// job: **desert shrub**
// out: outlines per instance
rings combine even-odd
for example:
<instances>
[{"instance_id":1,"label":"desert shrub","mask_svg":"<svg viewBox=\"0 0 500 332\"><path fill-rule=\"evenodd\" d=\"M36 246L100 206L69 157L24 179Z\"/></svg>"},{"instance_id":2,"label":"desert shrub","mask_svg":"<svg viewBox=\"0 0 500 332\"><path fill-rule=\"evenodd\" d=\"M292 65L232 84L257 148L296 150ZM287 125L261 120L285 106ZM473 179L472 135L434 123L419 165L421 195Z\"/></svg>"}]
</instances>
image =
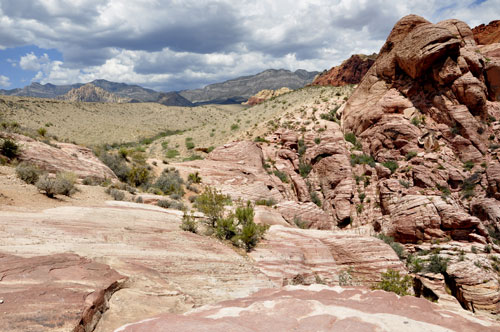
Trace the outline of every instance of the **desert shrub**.
<instances>
[{"instance_id":1,"label":"desert shrub","mask_svg":"<svg viewBox=\"0 0 500 332\"><path fill-rule=\"evenodd\" d=\"M106 181L102 179L90 176L86 176L82 181L82 184L85 185L95 186L100 185Z\"/></svg>"},{"instance_id":2,"label":"desert shrub","mask_svg":"<svg viewBox=\"0 0 500 332\"><path fill-rule=\"evenodd\" d=\"M415 151L409 151L406 155L405 159L408 161L417 156L418 153Z\"/></svg>"},{"instance_id":3,"label":"desert shrub","mask_svg":"<svg viewBox=\"0 0 500 332\"><path fill-rule=\"evenodd\" d=\"M372 167L375 167L375 161L372 156L364 154L359 155L353 154L351 154L351 165L354 166L358 164L366 164Z\"/></svg>"},{"instance_id":4,"label":"desert shrub","mask_svg":"<svg viewBox=\"0 0 500 332\"><path fill-rule=\"evenodd\" d=\"M447 269L448 259L443 258L436 254L432 255L431 255L430 259L425 269L430 272L438 274L441 273L445 273Z\"/></svg>"},{"instance_id":5,"label":"desert shrub","mask_svg":"<svg viewBox=\"0 0 500 332\"><path fill-rule=\"evenodd\" d=\"M127 148L123 147L121 147L118 152L119 156L125 159L126 159L129 154L129 150Z\"/></svg>"},{"instance_id":6,"label":"desert shrub","mask_svg":"<svg viewBox=\"0 0 500 332\"><path fill-rule=\"evenodd\" d=\"M175 149L169 149L166 153L166 158L174 158L178 156L179 154L179 152Z\"/></svg>"},{"instance_id":7,"label":"desert shrub","mask_svg":"<svg viewBox=\"0 0 500 332\"><path fill-rule=\"evenodd\" d=\"M1 154L10 159L17 157L19 154L19 146L13 141L9 139L5 139L0 146L0 154Z\"/></svg>"},{"instance_id":8,"label":"desert shrub","mask_svg":"<svg viewBox=\"0 0 500 332\"><path fill-rule=\"evenodd\" d=\"M299 162L299 174L304 178L306 178L308 176L312 169L312 165L309 164L301 160Z\"/></svg>"},{"instance_id":9,"label":"desert shrub","mask_svg":"<svg viewBox=\"0 0 500 332\"><path fill-rule=\"evenodd\" d=\"M376 237L383 241L387 244L393 249L400 259L404 258L406 255L406 253L403 246L399 243L394 241L394 238L393 238L382 233L375 235L375 237Z\"/></svg>"},{"instance_id":10,"label":"desert shrub","mask_svg":"<svg viewBox=\"0 0 500 332\"><path fill-rule=\"evenodd\" d=\"M230 130L234 130L232 131L239 129L239 125L237 124L232 124L230 128L232 129Z\"/></svg>"},{"instance_id":11,"label":"desert shrub","mask_svg":"<svg viewBox=\"0 0 500 332\"><path fill-rule=\"evenodd\" d=\"M150 179L150 174L149 170L145 167L141 166L134 166L130 171L128 175L128 183L129 183L134 186L140 186L148 183Z\"/></svg>"},{"instance_id":12,"label":"desert shrub","mask_svg":"<svg viewBox=\"0 0 500 332\"><path fill-rule=\"evenodd\" d=\"M57 194L56 189L55 183L55 179L48 174L44 174L39 178L35 184L35 185L39 191L43 192L46 196L51 198L55 195Z\"/></svg>"},{"instance_id":13,"label":"desert shrub","mask_svg":"<svg viewBox=\"0 0 500 332\"><path fill-rule=\"evenodd\" d=\"M270 225L259 225L255 224L254 219L254 211L253 207L250 202L247 202L246 206L240 206L236 209L235 214L238 224L241 228L237 233L232 239L233 243L244 248L247 252L254 248L257 244L263 237L265 233L268 229Z\"/></svg>"},{"instance_id":14,"label":"desert shrub","mask_svg":"<svg viewBox=\"0 0 500 332\"><path fill-rule=\"evenodd\" d=\"M410 186L410 182L402 179L400 179L399 182L404 188L408 189Z\"/></svg>"},{"instance_id":15,"label":"desert shrub","mask_svg":"<svg viewBox=\"0 0 500 332\"><path fill-rule=\"evenodd\" d=\"M215 234L217 238L224 240L232 240L237 234L238 230L237 230L233 214L232 214L225 218L221 218L217 219L216 223Z\"/></svg>"},{"instance_id":16,"label":"desert shrub","mask_svg":"<svg viewBox=\"0 0 500 332\"><path fill-rule=\"evenodd\" d=\"M41 128L38 129L37 132L40 136L44 137L45 136L47 132L46 128L41 127Z\"/></svg>"},{"instance_id":17,"label":"desert shrub","mask_svg":"<svg viewBox=\"0 0 500 332\"><path fill-rule=\"evenodd\" d=\"M314 140L315 144L320 144L321 140L321 138L320 137L316 137Z\"/></svg>"},{"instance_id":18,"label":"desert shrub","mask_svg":"<svg viewBox=\"0 0 500 332\"><path fill-rule=\"evenodd\" d=\"M413 125L418 127L421 123L422 121L420 117L418 116L414 116L416 117L411 118L411 124L413 124Z\"/></svg>"},{"instance_id":19,"label":"desert shrub","mask_svg":"<svg viewBox=\"0 0 500 332\"><path fill-rule=\"evenodd\" d=\"M296 226L301 229L307 229L308 227L308 226L307 222L303 221L300 216L294 216L293 221Z\"/></svg>"},{"instance_id":20,"label":"desert shrub","mask_svg":"<svg viewBox=\"0 0 500 332\"><path fill-rule=\"evenodd\" d=\"M77 178L75 174L71 172L61 172L56 175L55 182L55 186L56 194L61 194L67 196L71 196L76 190L75 186L76 180Z\"/></svg>"},{"instance_id":21,"label":"desert shrub","mask_svg":"<svg viewBox=\"0 0 500 332\"><path fill-rule=\"evenodd\" d=\"M189 161L197 160L201 160L205 159L201 156L197 154L193 154L188 157L184 158L183 157L183 161Z\"/></svg>"},{"instance_id":22,"label":"desert shrub","mask_svg":"<svg viewBox=\"0 0 500 332\"><path fill-rule=\"evenodd\" d=\"M286 173L276 169L272 172L283 182L286 183L290 182L289 181L288 177Z\"/></svg>"},{"instance_id":23,"label":"desert shrub","mask_svg":"<svg viewBox=\"0 0 500 332\"><path fill-rule=\"evenodd\" d=\"M169 195L170 198L174 200L179 200L183 197L181 196L180 195L176 193L173 193Z\"/></svg>"},{"instance_id":24,"label":"desert shrub","mask_svg":"<svg viewBox=\"0 0 500 332\"><path fill-rule=\"evenodd\" d=\"M185 210L183 215L182 222L180 226L180 227L182 230L194 233L198 232L197 231L197 224L195 218L193 214L188 214L186 210Z\"/></svg>"},{"instance_id":25,"label":"desert shrub","mask_svg":"<svg viewBox=\"0 0 500 332\"><path fill-rule=\"evenodd\" d=\"M406 262L407 267L411 273L418 273L422 271L424 268L423 262L421 258L415 256L410 254L411 255L408 255Z\"/></svg>"},{"instance_id":26,"label":"desert shrub","mask_svg":"<svg viewBox=\"0 0 500 332\"><path fill-rule=\"evenodd\" d=\"M171 202L167 200L158 200L157 202L157 206L164 208L170 208L171 204Z\"/></svg>"},{"instance_id":27,"label":"desert shrub","mask_svg":"<svg viewBox=\"0 0 500 332\"><path fill-rule=\"evenodd\" d=\"M311 201L319 207L321 207L322 203L321 204L321 199L320 199L315 191L314 191L310 193Z\"/></svg>"},{"instance_id":28,"label":"desert shrub","mask_svg":"<svg viewBox=\"0 0 500 332\"><path fill-rule=\"evenodd\" d=\"M474 166L475 165L474 161L470 160L468 161L466 161L463 165L464 170L471 170Z\"/></svg>"},{"instance_id":29,"label":"desert shrub","mask_svg":"<svg viewBox=\"0 0 500 332\"><path fill-rule=\"evenodd\" d=\"M192 142L192 138L188 137L185 140L185 144L187 149L190 150L194 148L195 146L196 145Z\"/></svg>"},{"instance_id":30,"label":"desert shrub","mask_svg":"<svg viewBox=\"0 0 500 332\"><path fill-rule=\"evenodd\" d=\"M99 159L113 171L114 173L121 181L125 182L127 181L130 170L125 161L121 158L116 155L110 154L104 152L99 155Z\"/></svg>"},{"instance_id":31,"label":"desert shrub","mask_svg":"<svg viewBox=\"0 0 500 332\"><path fill-rule=\"evenodd\" d=\"M143 199L142 196L138 196L135 201L137 203L143 204L141 203L143 203Z\"/></svg>"},{"instance_id":32,"label":"desert shrub","mask_svg":"<svg viewBox=\"0 0 500 332\"><path fill-rule=\"evenodd\" d=\"M190 202L193 203L195 202L198 196L196 195L192 195L194 196L190 196L189 199Z\"/></svg>"},{"instance_id":33,"label":"desert shrub","mask_svg":"<svg viewBox=\"0 0 500 332\"><path fill-rule=\"evenodd\" d=\"M393 160L388 160L390 161L383 162L382 165L387 168L391 171L391 174L393 174L397 169L399 167L397 162Z\"/></svg>"},{"instance_id":34,"label":"desert shrub","mask_svg":"<svg viewBox=\"0 0 500 332\"><path fill-rule=\"evenodd\" d=\"M25 183L30 184L35 184L38 180L40 176L41 172L36 166L25 162L21 162L16 168L16 173L17 177L24 181Z\"/></svg>"},{"instance_id":35,"label":"desert shrub","mask_svg":"<svg viewBox=\"0 0 500 332\"><path fill-rule=\"evenodd\" d=\"M255 202L256 205L272 206L276 204L276 201L272 198L268 199L260 199L256 201Z\"/></svg>"},{"instance_id":36,"label":"desert shrub","mask_svg":"<svg viewBox=\"0 0 500 332\"><path fill-rule=\"evenodd\" d=\"M478 173L475 173L475 174L468 178L463 181L462 185L462 189L461 194L462 192L462 198L466 199L470 198L474 196L474 190L476 185Z\"/></svg>"},{"instance_id":37,"label":"desert shrub","mask_svg":"<svg viewBox=\"0 0 500 332\"><path fill-rule=\"evenodd\" d=\"M204 213L208 220L206 221L209 226L215 228L218 219L222 219L224 216L224 206L228 204L230 200L228 196L223 194L219 191L213 187L207 186L202 194L198 196L195 202L195 206L200 212Z\"/></svg>"},{"instance_id":38,"label":"desert shrub","mask_svg":"<svg viewBox=\"0 0 500 332\"><path fill-rule=\"evenodd\" d=\"M374 288L384 290L389 292L393 292L401 296L409 295L411 293L407 290L413 285L412 278L408 275L403 275L405 276L400 275L399 271L391 270L393 269L389 269L381 275L382 279Z\"/></svg>"},{"instance_id":39,"label":"desert shrub","mask_svg":"<svg viewBox=\"0 0 500 332\"><path fill-rule=\"evenodd\" d=\"M202 180L199 174L199 172L194 172L196 173L190 173L188 176L188 181L192 183L197 183L195 184L201 183L201 179Z\"/></svg>"},{"instance_id":40,"label":"desert shrub","mask_svg":"<svg viewBox=\"0 0 500 332\"><path fill-rule=\"evenodd\" d=\"M298 140L298 153L299 157L302 157L305 153L307 149L307 147L305 143L303 138L302 138Z\"/></svg>"},{"instance_id":41,"label":"desert shrub","mask_svg":"<svg viewBox=\"0 0 500 332\"><path fill-rule=\"evenodd\" d=\"M174 168L168 168L170 169L165 169L162 173L158 178L154 184L154 187L160 189L163 193L167 195L176 194L182 197L184 194L183 184L184 182L180 176L178 171Z\"/></svg>"},{"instance_id":42,"label":"desert shrub","mask_svg":"<svg viewBox=\"0 0 500 332\"><path fill-rule=\"evenodd\" d=\"M186 187L186 189L187 189L195 193L199 193L199 191L198 187L197 187L194 185L190 183L188 183Z\"/></svg>"},{"instance_id":43,"label":"desert shrub","mask_svg":"<svg viewBox=\"0 0 500 332\"><path fill-rule=\"evenodd\" d=\"M339 105L335 107L327 113L322 113L320 116L321 119L325 120L339 123L339 121L337 118L337 110L339 109L340 105Z\"/></svg>"},{"instance_id":44,"label":"desert shrub","mask_svg":"<svg viewBox=\"0 0 500 332\"><path fill-rule=\"evenodd\" d=\"M264 138L263 138L259 136L257 136L254 140L254 142L269 143L269 141Z\"/></svg>"},{"instance_id":45,"label":"desert shrub","mask_svg":"<svg viewBox=\"0 0 500 332\"><path fill-rule=\"evenodd\" d=\"M355 134L351 132L349 132L344 135L344 139L348 142L349 142L354 145L356 145L357 141Z\"/></svg>"},{"instance_id":46,"label":"desert shrub","mask_svg":"<svg viewBox=\"0 0 500 332\"><path fill-rule=\"evenodd\" d=\"M109 186L106 190L106 193L110 195L114 200L119 201L123 201L125 197L125 193L122 191L118 189L110 187Z\"/></svg>"}]
</instances>

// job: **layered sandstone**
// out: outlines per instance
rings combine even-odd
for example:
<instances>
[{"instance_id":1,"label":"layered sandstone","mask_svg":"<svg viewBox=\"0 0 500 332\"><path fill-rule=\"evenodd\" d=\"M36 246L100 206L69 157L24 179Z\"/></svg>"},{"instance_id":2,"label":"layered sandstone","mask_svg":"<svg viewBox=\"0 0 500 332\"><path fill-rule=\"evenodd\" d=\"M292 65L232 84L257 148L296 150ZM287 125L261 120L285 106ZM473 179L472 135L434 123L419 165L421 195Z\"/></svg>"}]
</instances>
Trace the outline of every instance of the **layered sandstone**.
<instances>
[{"instance_id":1,"label":"layered sandstone","mask_svg":"<svg viewBox=\"0 0 500 332\"><path fill-rule=\"evenodd\" d=\"M355 54L338 66L333 67L329 70L317 75L311 85L318 85L323 86L327 85L336 86L342 86L350 84L356 84L360 83L365 74L374 63L376 58L376 54L368 56Z\"/></svg>"},{"instance_id":2,"label":"layered sandstone","mask_svg":"<svg viewBox=\"0 0 500 332\"><path fill-rule=\"evenodd\" d=\"M500 43L500 20L495 20L486 25L484 24L477 26L472 30L474 34L474 38L477 44L484 45L496 43Z\"/></svg>"},{"instance_id":3,"label":"layered sandstone","mask_svg":"<svg viewBox=\"0 0 500 332\"><path fill-rule=\"evenodd\" d=\"M287 93L291 92L292 90L286 87L284 87L279 89L273 90L265 89L260 91L256 94L255 95L250 97L247 101L242 104L252 106L259 104L263 102Z\"/></svg>"}]
</instances>

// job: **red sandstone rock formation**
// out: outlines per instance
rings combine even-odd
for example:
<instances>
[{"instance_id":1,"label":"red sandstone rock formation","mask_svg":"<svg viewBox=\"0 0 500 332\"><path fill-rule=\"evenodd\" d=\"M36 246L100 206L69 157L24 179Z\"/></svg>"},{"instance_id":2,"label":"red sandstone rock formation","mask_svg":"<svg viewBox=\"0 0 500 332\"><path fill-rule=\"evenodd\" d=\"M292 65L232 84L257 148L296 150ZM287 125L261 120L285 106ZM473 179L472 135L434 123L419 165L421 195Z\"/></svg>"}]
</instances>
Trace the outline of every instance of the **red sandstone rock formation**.
<instances>
[{"instance_id":1,"label":"red sandstone rock formation","mask_svg":"<svg viewBox=\"0 0 500 332\"><path fill-rule=\"evenodd\" d=\"M328 85L335 86L343 86L349 84L358 84L375 61L376 54L368 56L355 54L338 66L333 67L329 70L318 75L310 85L317 85L324 86Z\"/></svg>"},{"instance_id":2,"label":"red sandstone rock formation","mask_svg":"<svg viewBox=\"0 0 500 332\"><path fill-rule=\"evenodd\" d=\"M26 258L0 253L0 295L1 303L0 330L12 332L37 331L73 331L78 332L93 331L101 315L108 307L108 300L114 292L120 288L126 278L117 273L106 265L97 263L74 254L58 254Z\"/></svg>"},{"instance_id":3,"label":"red sandstone rock formation","mask_svg":"<svg viewBox=\"0 0 500 332\"><path fill-rule=\"evenodd\" d=\"M474 38L477 44L484 45L496 43L500 43L500 20L493 20L488 25L482 24L472 29L473 35L474 33Z\"/></svg>"},{"instance_id":4,"label":"red sandstone rock formation","mask_svg":"<svg viewBox=\"0 0 500 332\"><path fill-rule=\"evenodd\" d=\"M61 143L57 142L52 145L47 144L22 135L14 134L4 134L0 133L0 137L2 136L13 138L20 147L20 151L19 160L28 162L36 165L41 169L51 173L64 172L73 172L80 178L90 177L100 179L106 179L113 180L117 179L116 175L94 155L92 151L88 148L69 143Z\"/></svg>"},{"instance_id":5,"label":"red sandstone rock formation","mask_svg":"<svg viewBox=\"0 0 500 332\"><path fill-rule=\"evenodd\" d=\"M186 331L225 331L229 332L250 331L364 331L368 332L375 331L413 332L430 331L458 331L467 332L500 331L500 327L491 322L479 320L469 314L459 314L445 310L426 300L407 296L403 297L380 291L371 291L361 288L344 288L315 285L310 287L298 286L288 286L283 289L263 290L249 297L220 303L212 306L203 307L184 315L176 315L168 314L155 317L119 328L114 332L138 332L161 331L165 332Z\"/></svg>"}]
</instances>

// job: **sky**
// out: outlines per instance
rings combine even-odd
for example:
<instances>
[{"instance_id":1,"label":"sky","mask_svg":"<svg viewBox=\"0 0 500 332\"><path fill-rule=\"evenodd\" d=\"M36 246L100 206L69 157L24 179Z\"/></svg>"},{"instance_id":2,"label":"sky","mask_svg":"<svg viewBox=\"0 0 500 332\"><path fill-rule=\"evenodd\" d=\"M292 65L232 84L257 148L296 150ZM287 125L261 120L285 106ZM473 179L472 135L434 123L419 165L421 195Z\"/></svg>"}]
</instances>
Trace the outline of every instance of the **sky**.
<instances>
[{"instance_id":1,"label":"sky","mask_svg":"<svg viewBox=\"0 0 500 332\"><path fill-rule=\"evenodd\" d=\"M271 68L295 70L300 69L322 71L340 63L352 54L378 52L395 23L406 14L417 14L434 23L449 18L456 18L464 21L472 27L500 18L500 0L426 0L412 1L388 0L142 0L0 0L0 89L18 88L36 82L58 84L84 83L100 79L139 85L161 91L175 91L202 87L206 85L245 75L252 75Z\"/></svg>"}]
</instances>

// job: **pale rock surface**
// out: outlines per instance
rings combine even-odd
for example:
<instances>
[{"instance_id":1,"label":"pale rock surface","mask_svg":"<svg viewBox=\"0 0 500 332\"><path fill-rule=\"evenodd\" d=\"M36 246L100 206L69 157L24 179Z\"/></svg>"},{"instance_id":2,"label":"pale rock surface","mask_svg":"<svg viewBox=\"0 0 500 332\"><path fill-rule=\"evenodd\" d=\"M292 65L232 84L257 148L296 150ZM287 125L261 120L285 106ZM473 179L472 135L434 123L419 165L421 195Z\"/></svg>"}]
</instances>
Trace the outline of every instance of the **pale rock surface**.
<instances>
[{"instance_id":1,"label":"pale rock surface","mask_svg":"<svg viewBox=\"0 0 500 332\"><path fill-rule=\"evenodd\" d=\"M90 177L100 179L117 180L116 175L94 155L92 151L88 148L69 143L56 143L56 147L44 143L22 135L14 134L0 134L0 137L10 137L21 147L19 160L28 162L36 165L41 169L51 173L64 172L73 172L80 178Z\"/></svg>"},{"instance_id":2,"label":"pale rock surface","mask_svg":"<svg viewBox=\"0 0 500 332\"><path fill-rule=\"evenodd\" d=\"M350 287L345 288L315 285L307 287L299 286L288 286L281 289L263 290L249 297L220 303L215 305L203 307L184 315L176 315L168 314L155 317L121 327L114 332L179 331L225 331L229 332L252 331L367 331L391 331L398 332L402 331L415 332L428 331L439 332L460 331L467 332L500 331L499 326L487 321L482 321L467 313L459 314L446 310L426 300L407 296L399 297L394 294L381 291L370 291L364 288Z\"/></svg>"}]
</instances>

